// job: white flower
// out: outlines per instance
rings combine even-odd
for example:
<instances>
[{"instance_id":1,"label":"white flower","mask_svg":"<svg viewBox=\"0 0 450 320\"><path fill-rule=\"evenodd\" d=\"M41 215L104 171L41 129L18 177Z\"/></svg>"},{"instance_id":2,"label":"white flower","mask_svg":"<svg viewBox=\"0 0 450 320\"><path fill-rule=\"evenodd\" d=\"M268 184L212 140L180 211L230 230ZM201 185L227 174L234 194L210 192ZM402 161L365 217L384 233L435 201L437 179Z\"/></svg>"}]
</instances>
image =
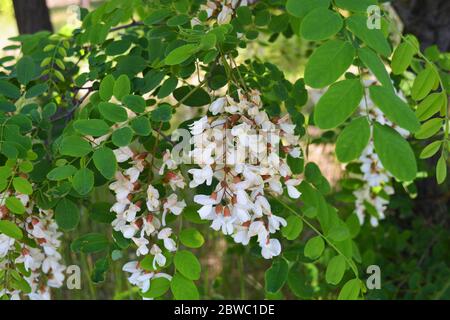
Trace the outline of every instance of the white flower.
<instances>
[{"instance_id":1,"label":"white flower","mask_svg":"<svg viewBox=\"0 0 450 320\"><path fill-rule=\"evenodd\" d=\"M297 179L290 179L284 182L287 188L288 194L291 198L296 199L298 199L299 198L301 194L296 187L298 185L302 182L301 181Z\"/></svg>"},{"instance_id":2,"label":"white flower","mask_svg":"<svg viewBox=\"0 0 450 320\"><path fill-rule=\"evenodd\" d=\"M147 191L147 199L146 204L149 211L156 211L158 210L160 205L159 198L159 191L151 185L149 185Z\"/></svg>"},{"instance_id":3,"label":"white flower","mask_svg":"<svg viewBox=\"0 0 450 320\"><path fill-rule=\"evenodd\" d=\"M200 135L205 129L209 128L208 120L207 116L205 116L200 119L196 121L189 126L192 135Z\"/></svg>"},{"instance_id":4,"label":"white flower","mask_svg":"<svg viewBox=\"0 0 450 320\"><path fill-rule=\"evenodd\" d=\"M138 267L138 262L136 261L132 261L130 262L129 262L124 265L122 270L126 272L132 273L132 274L128 279L129 282L133 285L135 285L140 288L142 292L147 292L150 287L150 281L152 277L153 279L154 273L148 273L144 272L141 268Z\"/></svg>"},{"instance_id":5,"label":"white flower","mask_svg":"<svg viewBox=\"0 0 450 320\"><path fill-rule=\"evenodd\" d=\"M267 229L262 221L258 220L259 221L254 221L250 224L249 229L249 236L252 237L256 235L258 236L258 241L260 244L265 242L269 234L269 231L268 233Z\"/></svg>"},{"instance_id":6,"label":"white flower","mask_svg":"<svg viewBox=\"0 0 450 320\"><path fill-rule=\"evenodd\" d=\"M134 154L132 150L128 147L121 147L112 151L114 152L117 162L121 163L126 161L133 157Z\"/></svg>"},{"instance_id":7,"label":"white flower","mask_svg":"<svg viewBox=\"0 0 450 320\"><path fill-rule=\"evenodd\" d=\"M164 246L167 250L171 252L176 251L176 244L174 240L169 237L172 235L172 229L170 228L163 228L158 234L158 239L163 240Z\"/></svg>"},{"instance_id":8,"label":"white flower","mask_svg":"<svg viewBox=\"0 0 450 320\"><path fill-rule=\"evenodd\" d=\"M127 225L123 226L120 230L125 238L130 239L134 236L139 229L134 223L130 225Z\"/></svg>"},{"instance_id":9,"label":"white flower","mask_svg":"<svg viewBox=\"0 0 450 320\"><path fill-rule=\"evenodd\" d=\"M219 25L224 24L230 23L233 12L233 10L232 9L226 6L223 6L221 11L217 17L217 22Z\"/></svg>"},{"instance_id":10,"label":"white flower","mask_svg":"<svg viewBox=\"0 0 450 320\"><path fill-rule=\"evenodd\" d=\"M176 194L171 194L166 200L164 203L163 207L162 224L164 226L166 225L165 218L168 211L172 212L175 215L180 215L183 210L186 206L186 204L184 200L180 201L178 201L177 196Z\"/></svg>"},{"instance_id":11,"label":"white flower","mask_svg":"<svg viewBox=\"0 0 450 320\"><path fill-rule=\"evenodd\" d=\"M9 237L4 234L0 234L0 258L1 258L5 257L11 248L14 244L15 240L14 239Z\"/></svg>"},{"instance_id":12,"label":"white flower","mask_svg":"<svg viewBox=\"0 0 450 320\"><path fill-rule=\"evenodd\" d=\"M139 177L141 171L138 168L134 167L129 167L125 172L125 174L129 176L129 181L133 183L137 181Z\"/></svg>"},{"instance_id":13,"label":"white flower","mask_svg":"<svg viewBox=\"0 0 450 320\"><path fill-rule=\"evenodd\" d=\"M212 102L209 108L209 111L214 115L216 115L223 112L227 101L227 99L226 97L222 97L217 99L213 102Z\"/></svg>"},{"instance_id":14,"label":"white flower","mask_svg":"<svg viewBox=\"0 0 450 320\"><path fill-rule=\"evenodd\" d=\"M214 218L214 219L211 225L211 228L217 231L222 230L223 234L227 235L231 235L233 232L234 228L233 223L236 219L236 218L230 216L226 217L224 215L220 214Z\"/></svg>"},{"instance_id":15,"label":"white flower","mask_svg":"<svg viewBox=\"0 0 450 320\"><path fill-rule=\"evenodd\" d=\"M161 268L162 267L166 264L166 257L163 255L161 250L158 245L154 244L151 249L150 252L153 256L154 254L153 267L154 269L158 269L157 266L158 264Z\"/></svg>"},{"instance_id":16,"label":"white flower","mask_svg":"<svg viewBox=\"0 0 450 320\"><path fill-rule=\"evenodd\" d=\"M251 237L249 234L249 230L248 227L241 226L237 226L237 231L233 234L233 238L236 243L240 243L244 245L248 245L249 242Z\"/></svg>"},{"instance_id":17,"label":"white flower","mask_svg":"<svg viewBox=\"0 0 450 320\"><path fill-rule=\"evenodd\" d=\"M134 243L138 246L136 253L137 256L143 255L147 255L149 251L148 247L147 246L149 243L149 241L145 238L144 237L138 238L133 237L132 239Z\"/></svg>"},{"instance_id":18,"label":"white flower","mask_svg":"<svg viewBox=\"0 0 450 320\"><path fill-rule=\"evenodd\" d=\"M262 251L261 252L262 256L266 259L270 259L275 256L278 256L281 252L281 245L278 239L268 239L264 244L262 247Z\"/></svg>"},{"instance_id":19,"label":"white flower","mask_svg":"<svg viewBox=\"0 0 450 320\"><path fill-rule=\"evenodd\" d=\"M280 226L284 226L283 227L287 226L287 223L285 219L281 217L272 214L268 216L269 226L269 231L270 233L274 233L280 229Z\"/></svg>"},{"instance_id":20,"label":"white flower","mask_svg":"<svg viewBox=\"0 0 450 320\"><path fill-rule=\"evenodd\" d=\"M177 163L172 159L171 152L168 150L166 150L163 156L163 163L159 171L159 175L163 175L164 171L166 167L170 170L173 170L177 168Z\"/></svg>"},{"instance_id":21,"label":"white flower","mask_svg":"<svg viewBox=\"0 0 450 320\"><path fill-rule=\"evenodd\" d=\"M205 166L204 168L200 169L191 169L187 171L193 175L193 181L192 179L189 185L192 189L206 182L207 185L211 185L213 176L213 172L211 167L209 166Z\"/></svg>"}]
</instances>

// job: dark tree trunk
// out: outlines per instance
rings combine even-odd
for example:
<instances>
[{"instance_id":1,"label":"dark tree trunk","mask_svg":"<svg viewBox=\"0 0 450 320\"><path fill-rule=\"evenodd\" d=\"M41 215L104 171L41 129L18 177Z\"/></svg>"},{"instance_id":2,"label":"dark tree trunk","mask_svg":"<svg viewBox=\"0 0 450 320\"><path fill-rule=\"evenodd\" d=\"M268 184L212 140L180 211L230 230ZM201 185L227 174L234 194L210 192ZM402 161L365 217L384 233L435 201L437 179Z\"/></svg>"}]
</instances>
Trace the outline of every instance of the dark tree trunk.
<instances>
[{"instance_id":1,"label":"dark tree trunk","mask_svg":"<svg viewBox=\"0 0 450 320\"><path fill-rule=\"evenodd\" d=\"M450 51L450 0L394 0L393 5L404 25L404 32L414 34L419 40L423 49L434 44L438 45L439 49L446 52ZM441 185L437 185L435 177L432 176L426 179L419 179L416 184L418 189L418 197L415 202L415 211L419 214L423 215L432 223L444 224L449 222L448 214L450 206L449 178ZM426 163L430 171L433 171L437 161L438 155L427 160Z\"/></svg>"},{"instance_id":2,"label":"dark tree trunk","mask_svg":"<svg viewBox=\"0 0 450 320\"><path fill-rule=\"evenodd\" d=\"M18 28L20 34L29 34L44 30L53 31L53 30L49 15L49 11L45 0L13 0L13 4L15 13L16 20Z\"/></svg>"},{"instance_id":3,"label":"dark tree trunk","mask_svg":"<svg viewBox=\"0 0 450 320\"><path fill-rule=\"evenodd\" d=\"M423 49L434 44L438 45L441 51L450 51L450 20L449 16L450 12L450 0L393 0L393 6L399 15L405 26L405 33L410 33L416 35L419 39Z\"/></svg>"}]
</instances>

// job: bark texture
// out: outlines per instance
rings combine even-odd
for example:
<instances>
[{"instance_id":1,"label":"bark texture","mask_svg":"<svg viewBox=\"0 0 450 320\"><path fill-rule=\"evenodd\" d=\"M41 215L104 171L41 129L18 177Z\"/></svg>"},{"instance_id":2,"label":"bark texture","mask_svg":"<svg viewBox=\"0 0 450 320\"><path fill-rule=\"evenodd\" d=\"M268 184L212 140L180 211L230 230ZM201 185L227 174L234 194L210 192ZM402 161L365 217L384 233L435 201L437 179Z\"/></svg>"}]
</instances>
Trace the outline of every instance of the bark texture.
<instances>
[{"instance_id":1,"label":"bark texture","mask_svg":"<svg viewBox=\"0 0 450 320\"><path fill-rule=\"evenodd\" d=\"M396 0L392 3L405 26L405 32L416 35L419 39L423 49L434 44L438 45L441 51L450 51L450 0Z\"/></svg>"},{"instance_id":2,"label":"bark texture","mask_svg":"<svg viewBox=\"0 0 450 320\"><path fill-rule=\"evenodd\" d=\"M13 0L13 4L15 13L16 20L18 28L20 34L29 34L44 30L53 31L53 28L50 20L49 11L45 0Z\"/></svg>"}]
</instances>

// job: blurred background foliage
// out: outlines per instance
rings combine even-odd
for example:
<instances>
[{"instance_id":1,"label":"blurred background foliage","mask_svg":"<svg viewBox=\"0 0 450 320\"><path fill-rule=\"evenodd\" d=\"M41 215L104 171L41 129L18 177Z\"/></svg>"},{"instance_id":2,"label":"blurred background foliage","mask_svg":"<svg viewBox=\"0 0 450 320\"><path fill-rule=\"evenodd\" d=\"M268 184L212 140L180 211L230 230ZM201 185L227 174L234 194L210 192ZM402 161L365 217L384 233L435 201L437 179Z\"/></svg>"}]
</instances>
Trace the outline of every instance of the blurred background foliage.
<instances>
[{"instance_id":1,"label":"blurred background foliage","mask_svg":"<svg viewBox=\"0 0 450 320\"><path fill-rule=\"evenodd\" d=\"M391 201L387 216L376 229L367 224L362 226L357 239L363 268L375 264L381 267L381 290L368 290L366 299L450 299L450 222L448 181L436 189L434 182L428 183L424 178L417 186L424 191L420 197L412 200L399 185ZM213 299L332 299L337 297L338 288L327 284L323 278L325 273L317 263L306 263L298 266L298 272L287 281L291 290L272 296L264 296L264 272L271 264L265 260L251 258L252 252L228 240L220 233L210 232L208 225L196 226L205 236L206 244L195 253L201 258L204 272L200 288L202 297ZM101 274L97 285L90 281L96 259L95 255L86 256L72 253L68 247L72 239L89 232L103 232L110 224L93 224L86 214L82 214L83 219L77 231L65 235L63 252L67 265L81 263L82 277L82 290L59 290L54 298L65 299L139 299L137 288L131 288L121 268L127 257L119 258L104 278ZM414 1L399 0L393 5L404 18L405 29L417 35L425 45L438 42L441 50L448 51L450 42L448 34L450 21L445 13L450 3L448 0ZM281 35L269 45L269 40L262 37L241 52L242 61L254 55L263 61L269 61L285 72L287 79L292 80L302 75L305 63L312 49L308 42L301 42L300 37L285 38ZM352 201L345 201L352 193L342 187L339 181L343 171L334 160L334 153L326 136L311 146L310 153L332 184L334 191L330 196L337 203L343 216L349 215L353 209ZM67 23L68 8L72 5L80 5L94 8L103 2L98 0L47 0L51 24L55 31L61 30ZM12 0L0 0L0 21L1 27L0 48L9 45L8 38L19 34ZM108 197L107 190L100 190L93 196L103 201ZM430 23L426 20L434 12L442 12ZM417 23L428 23L427 27L418 28ZM302 236L306 239L312 236L306 232ZM424 13L416 12L418 5ZM320 259L328 259L326 254ZM441 15L446 17L442 23Z\"/></svg>"}]
</instances>

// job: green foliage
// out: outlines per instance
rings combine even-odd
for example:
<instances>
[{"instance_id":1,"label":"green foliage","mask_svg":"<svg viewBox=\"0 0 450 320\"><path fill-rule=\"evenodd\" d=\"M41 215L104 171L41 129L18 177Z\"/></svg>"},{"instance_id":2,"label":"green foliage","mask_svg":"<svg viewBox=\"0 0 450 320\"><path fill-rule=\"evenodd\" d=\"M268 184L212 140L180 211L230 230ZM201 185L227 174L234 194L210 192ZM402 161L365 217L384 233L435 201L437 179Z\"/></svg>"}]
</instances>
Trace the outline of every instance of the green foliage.
<instances>
[{"instance_id":1,"label":"green foliage","mask_svg":"<svg viewBox=\"0 0 450 320\"><path fill-rule=\"evenodd\" d=\"M343 163L349 162L359 157L368 143L370 138L370 127L369 123L365 117L361 117L353 120L340 134L336 142L336 155L339 161Z\"/></svg>"},{"instance_id":2,"label":"green foliage","mask_svg":"<svg viewBox=\"0 0 450 320\"><path fill-rule=\"evenodd\" d=\"M352 114L353 114L360 102L363 96L363 88L360 83L359 79L349 79L347 80L339 81L331 86L318 102L315 109L314 120L318 127L325 129L335 128L341 124Z\"/></svg>"},{"instance_id":3,"label":"green foliage","mask_svg":"<svg viewBox=\"0 0 450 320\"><path fill-rule=\"evenodd\" d=\"M81 10L81 25L68 33L23 35L11 39L20 56L0 58L0 173L1 205L0 234L15 239L0 262L7 270L0 274L2 298L19 289L22 296L34 290L28 281L30 274L17 259L31 248L43 249L43 241L31 235L34 224L54 221L64 234L61 238L64 258L81 259L90 269L90 281L104 287L113 276L116 283L109 287L117 297L172 298L177 299L228 298L224 288L231 288L246 298L247 281L265 288L255 298L345 299L378 298L377 293L366 292L362 272L378 248L390 258L396 253L417 258L413 262L400 264L399 269L413 276L407 281L397 279L397 266L377 255L387 272L387 278L399 285L398 293L388 286L381 297L446 295L436 284L448 280L448 253L437 245L431 254L433 262L429 272L415 266L424 262L414 255L425 250L422 243L434 241L426 229L421 240L420 223L384 227L382 221L373 239L354 213L361 209L371 218L382 218L375 202L381 199L386 210L412 212L410 198L418 196L415 180L429 175L439 184L448 184L447 173L450 127L448 118L449 56L433 46L422 52L418 41L413 35L401 35L397 44L389 16L382 7L382 29L368 29L367 7L378 4L377 0L314 0L260 1L221 12L221 7L207 14L204 1L182 0L152 2L112 0L100 4L94 11ZM171 133L206 115L210 126L215 112L208 107L225 93L231 100L252 99L268 114L268 125L283 126L302 140L302 150L290 150L286 145L290 135L281 137L280 157L291 171L276 177L261 173L261 179L273 189L262 193L270 203L270 211L260 204L262 217L242 222L242 230L273 215L281 218L280 235L270 231L266 239L248 240L248 246L234 243L232 237L218 240L207 228L211 223L200 216L192 197L212 191L216 182L175 191L174 184L192 182L191 164L175 165L166 157L179 140L170 138ZM355 209L355 199L364 184L360 158L371 146L389 181L367 191L374 202L366 201ZM339 185L328 182L318 165L309 156L310 148L322 143L335 145L336 158L347 166ZM258 50L276 48L278 42L297 45L299 37L308 41L293 57L283 51L282 58L300 65L300 58L307 59L303 78L294 77L272 60L252 54ZM137 295L119 280L125 258L129 260L131 249L138 249L136 270L149 278L148 289ZM281 251L267 270L257 249L273 240L279 240ZM206 272L204 253L217 254L216 261L225 265L220 275ZM228 130L251 113L233 105L238 111L224 121ZM308 105L308 91L328 87L315 106ZM156 189L161 202L157 210L150 209L151 186ZM141 230L144 224L151 242L143 244L133 228ZM446 243L445 230L434 227L441 246ZM167 197L176 195L176 205L187 204L180 214ZM277 192L276 188L292 179L294 185ZM433 169L415 159L433 159ZM158 234L163 227L171 230L170 236ZM53 275L45 274L39 278L43 283ZM115 204L111 192L122 198ZM398 231L406 225L413 231ZM399 293L407 285L409 293ZM293 123L284 122L288 114ZM242 202L240 195L231 201ZM299 199L289 196L300 192ZM224 197L220 205L229 205ZM388 192L392 187L399 195Z\"/></svg>"}]
</instances>

